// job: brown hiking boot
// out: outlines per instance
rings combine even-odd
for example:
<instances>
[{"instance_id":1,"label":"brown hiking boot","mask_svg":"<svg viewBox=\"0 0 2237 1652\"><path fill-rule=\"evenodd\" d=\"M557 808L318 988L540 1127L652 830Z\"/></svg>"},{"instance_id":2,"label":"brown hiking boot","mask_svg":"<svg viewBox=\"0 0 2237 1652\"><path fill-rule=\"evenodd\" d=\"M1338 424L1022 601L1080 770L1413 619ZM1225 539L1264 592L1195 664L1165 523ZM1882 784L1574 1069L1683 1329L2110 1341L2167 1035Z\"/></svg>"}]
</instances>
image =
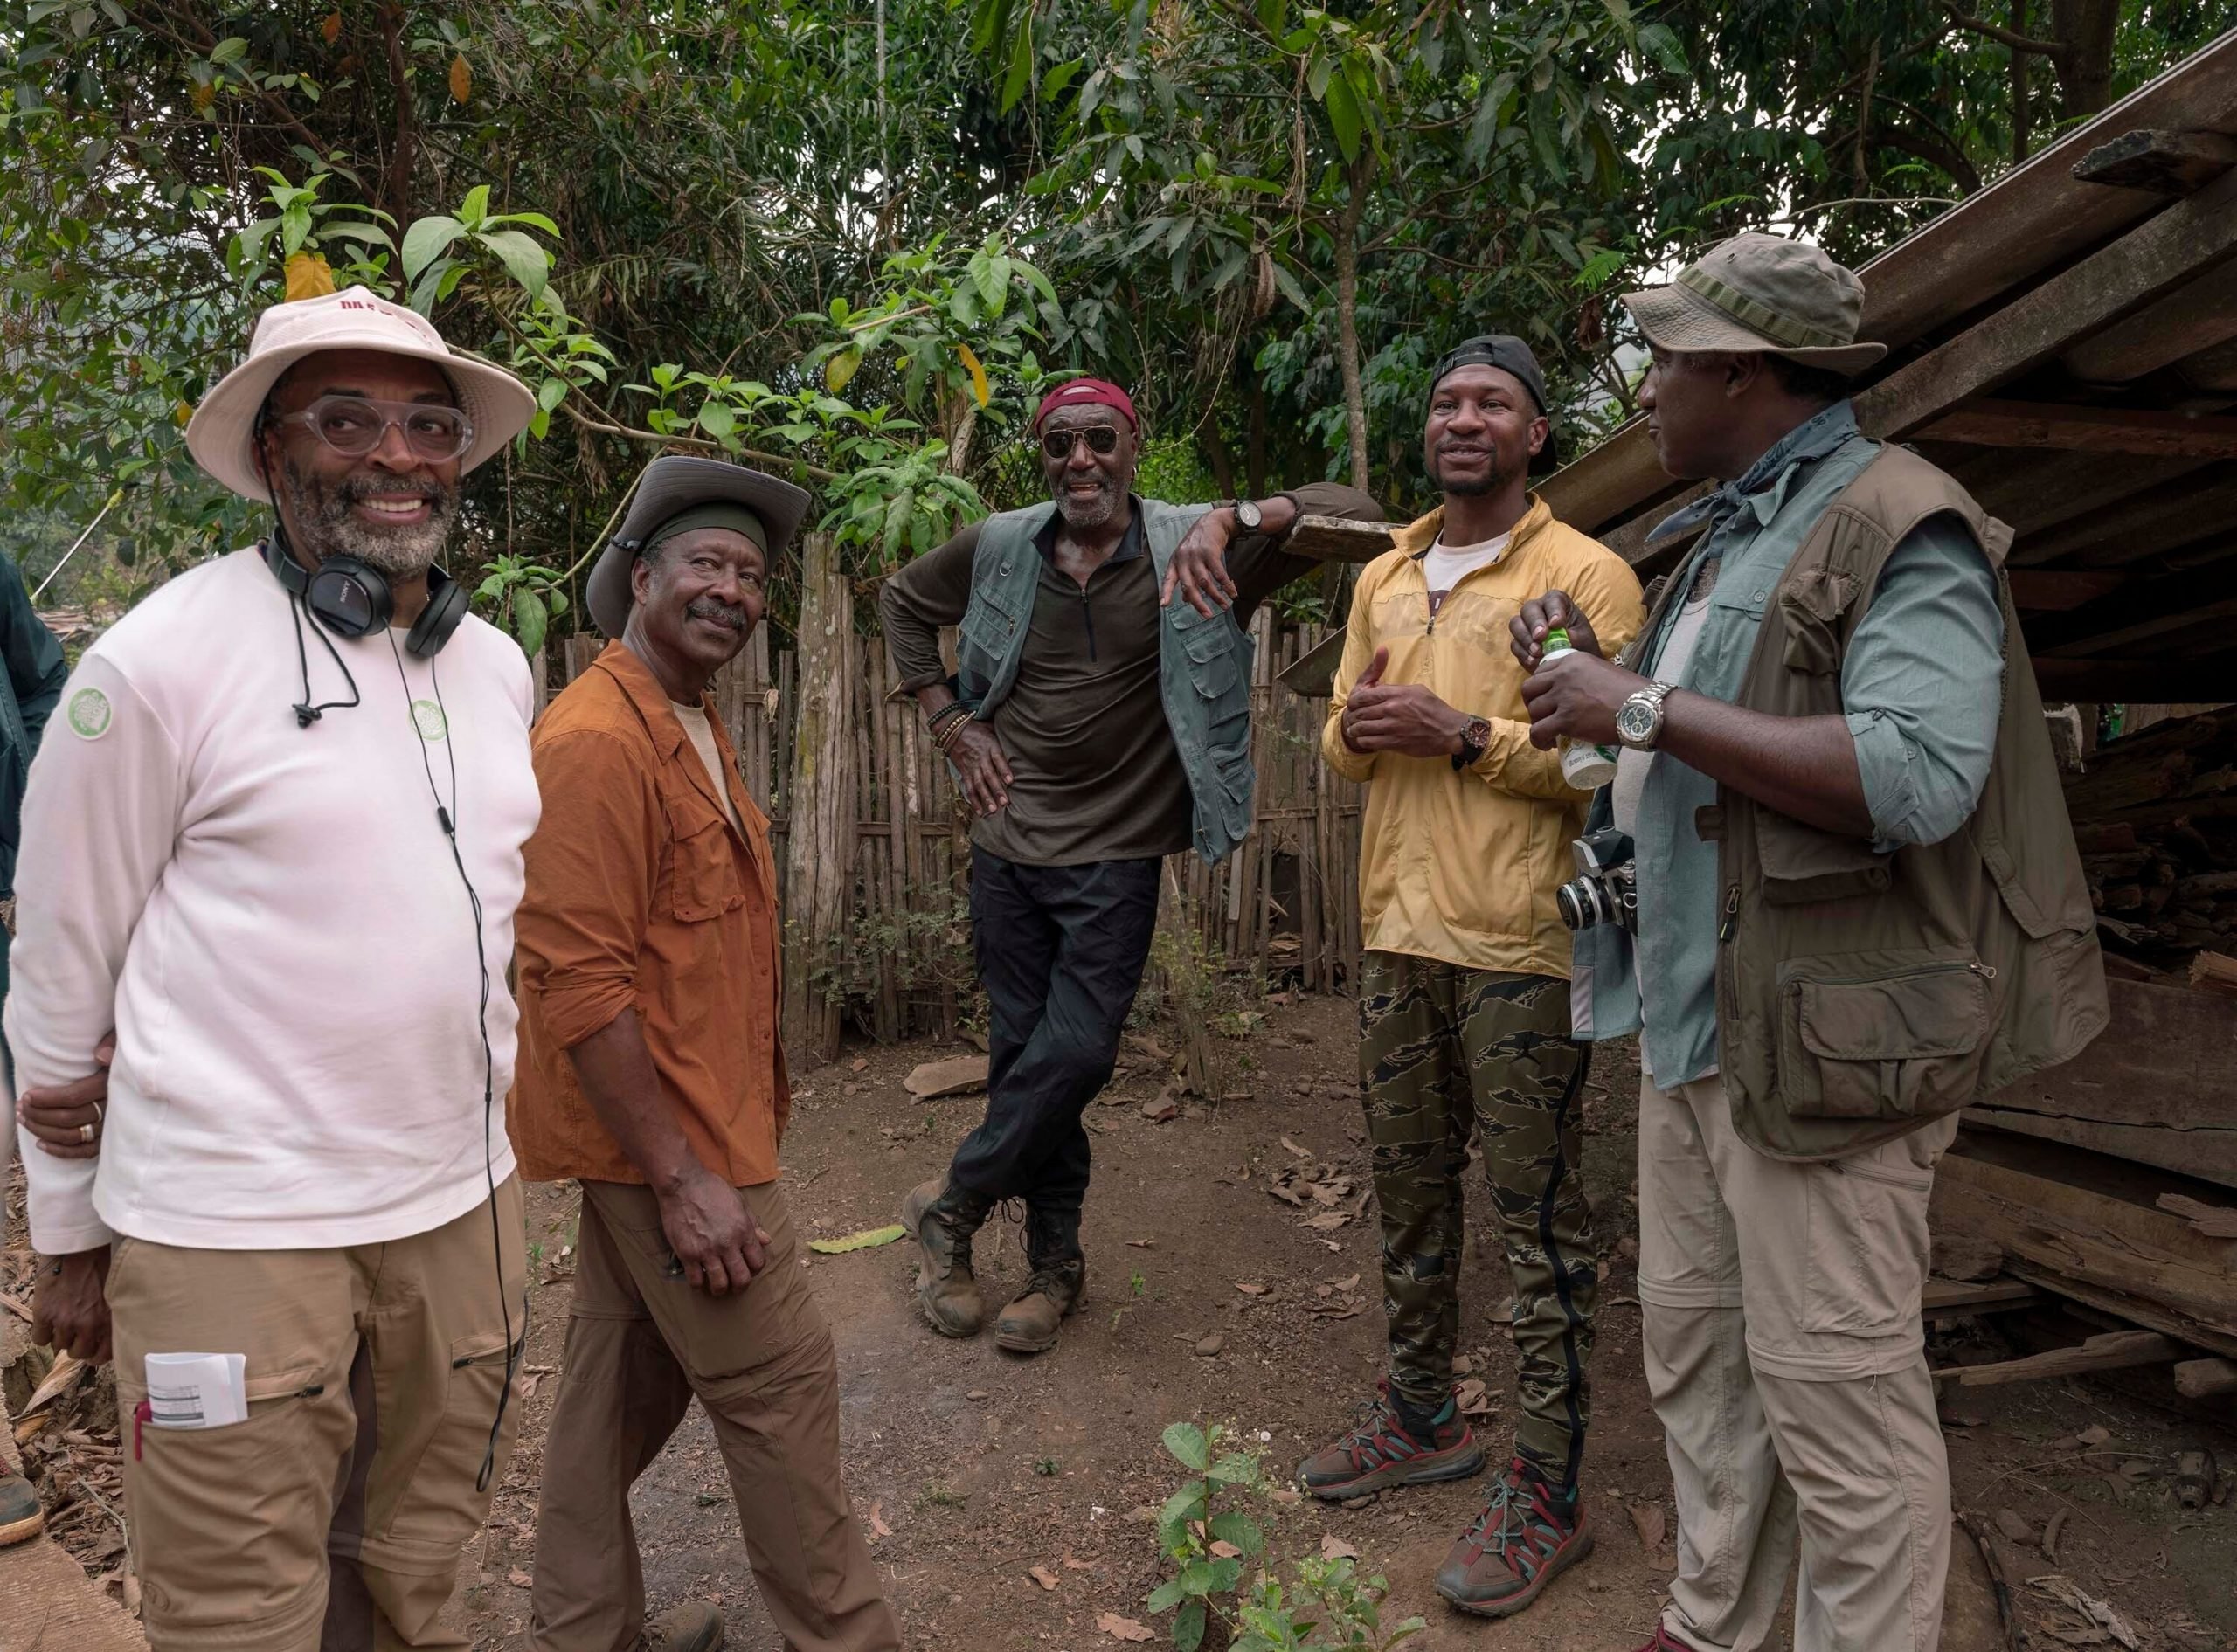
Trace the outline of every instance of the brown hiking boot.
<instances>
[{"instance_id":1,"label":"brown hiking boot","mask_svg":"<svg viewBox=\"0 0 2237 1652\"><path fill-rule=\"evenodd\" d=\"M42 1503L30 1483L20 1475L0 1470L0 1547L28 1541L40 1533L45 1527Z\"/></svg>"},{"instance_id":2,"label":"brown hiking boot","mask_svg":"<svg viewBox=\"0 0 2237 1652\"><path fill-rule=\"evenodd\" d=\"M1063 1320L1077 1308L1084 1294L1085 1267L1078 1240L1079 1212L1028 1208L1027 1249L1033 1270L1023 1292L1006 1307L996 1324L997 1345L1012 1351L1030 1354L1044 1351L1056 1345Z\"/></svg>"},{"instance_id":3,"label":"brown hiking boot","mask_svg":"<svg viewBox=\"0 0 2237 1652\"><path fill-rule=\"evenodd\" d=\"M689 1602L668 1611L649 1623L639 1644L644 1652L719 1652L724 1643L724 1626L718 1609L707 1602Z\"/></svg>"},{"instance_id":4,"label":"brown hiking boot","mask_svg":"<svg viewBox=\"0 0 2237 1652\"><path fill-rule=\"evenodd\" d=\"M992 1208L991 1201L936 1179L918 1185L904 1199L901 1211L902 1224L917 1240L919 1248L918 1298L925 1317L939 1334L958 1338L976 1336L984 1324L985 1306L972 1267L971 1240Z\"/></svg>"}]
</instances>

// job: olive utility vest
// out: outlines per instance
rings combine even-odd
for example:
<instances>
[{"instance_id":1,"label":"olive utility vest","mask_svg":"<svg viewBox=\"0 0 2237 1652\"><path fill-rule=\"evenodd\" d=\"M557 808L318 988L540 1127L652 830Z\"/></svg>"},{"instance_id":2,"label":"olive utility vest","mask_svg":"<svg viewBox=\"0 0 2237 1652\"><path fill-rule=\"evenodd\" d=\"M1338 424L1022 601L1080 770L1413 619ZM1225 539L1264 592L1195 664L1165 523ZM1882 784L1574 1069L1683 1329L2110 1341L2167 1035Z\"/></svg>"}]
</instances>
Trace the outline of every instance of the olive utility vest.
<instances>
[{"instance_id":1,"label":"olive utility vest","mask_svg":"<svg viewBox=\"0 0 2237 1652\"><path fill-rule=\"evenodd\" d=\"M1193 845L1208 863L1217 864L1248 834L1252 820L1255 772L1250 754L1250 686L1256 645L1224 610L1206 617L1178 596L1165 610L1160 635L1160 683L1163 708L1191 791ZM1014 687L1028 633L1043 560L1034 541L1055 509L1047 504L996 514L985 522L974 554L972 596L958 629L958 695L980 720L989 719ZM1174 555L1189 529L1212 508L1139 499L1145 536L1160 588Z\"/></svg>"},{"instance_id":2,"label":"olive utility vest","mask_svg":"<svg viewBox=\"0 0 2237 1652\"><path fill-rule=\"evenodd\" d=\"M1881 854L1857 837L1819 831L1724 786L1696 824L1704 840L1717 841L1722 908L1716 976L1719 1060L1737 1132L1759 1151L1785 1159L1829 1159L1868 1147L1963 1108L2033 1071L2072 1058L2108 1024L2107 996L2095 923L2038 693L2003 567L2012 536L1951 479L1910 451L1890 445L1836 498L1786 568L1764 612L1738 704L1787 718L1841 715L1841 663L1891 551L1921 522L1947 512L1966 525L1997 569L2004 623L2004 698L1992 764L1975 813L1949 839ZM1656 634L1672 581L1642 635Z\"/></svg>"}]
</instances>

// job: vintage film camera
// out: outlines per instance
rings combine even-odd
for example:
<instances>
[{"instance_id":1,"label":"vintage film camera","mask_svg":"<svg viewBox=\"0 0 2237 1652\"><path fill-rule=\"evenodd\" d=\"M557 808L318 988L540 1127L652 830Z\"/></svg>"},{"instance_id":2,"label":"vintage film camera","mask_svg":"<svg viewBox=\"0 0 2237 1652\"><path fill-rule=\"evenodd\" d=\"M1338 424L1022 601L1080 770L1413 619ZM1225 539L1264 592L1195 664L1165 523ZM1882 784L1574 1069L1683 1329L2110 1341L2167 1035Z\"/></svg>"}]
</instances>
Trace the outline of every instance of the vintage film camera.
<instances>
[{"instance_id":1,"label":"vintage film camera","mask_svg":"<svg viewBox=\"0 0 2237 1652\"><path fill-rule=\"evenodd\" d=\"M1603 924L1616 923L1630 933L1637 933L1638 914L1633 841L1630 836L1610 826L1572 841L1572 852L1579 876L1557 888L1555 897L1562 921L1572 931Z\"/></svg>"}]
</instances>

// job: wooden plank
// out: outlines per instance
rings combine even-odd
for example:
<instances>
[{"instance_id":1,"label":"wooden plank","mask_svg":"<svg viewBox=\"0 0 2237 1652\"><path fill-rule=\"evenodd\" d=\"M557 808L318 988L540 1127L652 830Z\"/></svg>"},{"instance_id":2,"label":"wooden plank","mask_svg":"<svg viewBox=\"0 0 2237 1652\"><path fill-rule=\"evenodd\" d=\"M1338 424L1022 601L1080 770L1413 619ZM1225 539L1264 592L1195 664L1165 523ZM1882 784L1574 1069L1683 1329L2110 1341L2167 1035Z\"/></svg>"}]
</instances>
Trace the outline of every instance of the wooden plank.
<instances>
[{"instance_id":1,"label":"wooden plank","mask_svg":"<svg viewBox=\"0 0 2237 1652\"><path fill-rule=\"evenodd\" d=\"M2023 627L2033 655L2075 657L2150 652L2137 646L2202 620L2237 615L2237 555L2224 563L2148 581L2134 581L2126 588L2058 619L2030 622ZM2109 570L2086 570L2080 577L2103 577Z\"/></svg>"},{"instance_id":2,"label":"wooden plank","mask_svg":"<svg viewBox=\"0 0 2237 1652\"><path fill-rule=\"evenodd\" d=\"M1916 432L1920 439L2000 448L2032 448L2158 457L2224 459L2237 457L2237 418L2156 410L2105 408L1981 398L1963 404L1932 419Z\"/></svg>"},{"instance_id":3,"label":"wooden plank","mask_svg":"<svg viewBox=\"0 0 2237 1652\"><path fill-rule=\"evenodd\" d=\"M2074 1059L2032 1075L1985 1098L1984 1108L2145 1129L2192 1138L2200 1149L2217 1140L2216 1153L2237 1151L2237 1031L2226 1003L2182 986L2128 980L2108 981L2109 1026Z\"/></svg>"},{"instance_id":4,"label":"wooden plank","mask_svg":"<svg viewBox=\"0 0 2237 1652\"><path fill-rule=\"evenodd\" d=\"M2106 1302L2136 1323L2220 1351L2237 1351L2237 1241L2208 1239L2151 1201L2170 1188L2212 1195L2211 1186L2053 1144L1988 1131L1964 1130L1939 1165L1930 1212L1935 1229L1989 1240L2003 1246L2010 1274L2082 1300Z\"/></svg>"},{"instance_id":5,"label":"wooden plank","mask_svg":"<svg viewBox=\"0 0 2237 1652\"><path fill-rule=\"evenodd\" d=\"M2118 570L2084 570L2014 569L2008 574L2014 603L2022 614L2068 612L2095 602L2115 592L2129 577Z\"/></svg>"},{"instance_id":6,"label":"wooden plank","mask_svg":"<svg viewBox=\"0 0 2237 1652\"><path fill-rule=\"evenodd\" d=\"M2067 372L2087 384L2125 384L2237 336L2237 285L2213 277L2191 283L2067 351L2062 359Z\"/></svg>"},{"instance_id":7,"label":"wooden plank","mask_svg":"<svg viewBox=\"0 0 2237 1652\"><path fill-rule=\"evenodd\" d=\"M1859 393L1855 399L1860 425L1870 434L1895 439L1916 431L1939 413L2059 355L2072 344L2213 271L2237 253L2237 171L2173 204L2136 229L2006 304L1970 328Z\"/></svg>"},{"instance_id":8,"label":"wooden plank","mask_svg":"<svg viewBox=\"0 0 2237 1652\"><path fill-rule=\"evenodd\" d=\"M2040 1298L2037 1288L2018 1280L2000 1277L1979 1282L1959 1281L1931 1276L1926 1282L1922 1295L1922 1311L1929 1314L1977 1310L1988 1308L2026 1305Z\"/></svg>"},{"instance_id":9,"label":"wooden plank","mask_svg":"<svg viewBox=\"0 0 2237 1652\"><path fill-rule=\"evenodd\" d=\"M2192 961L2187 978L2192 987L2216 996L2237 996L2237 959L2218 952L2210 950L2199 953ZM2223 1010L2218 1012L2226 1020L2230 1012Z\"/></svg>"},{"instance_id":10,"label":"wooden plank","mask_svg":"<svg viewBox=\"0 0 2237 1652\"><path fill-rule=\"evenodd\" d=\"M841 1031L840 1006L812 984L817 964L841 947L852 905L856 844L853 775L852 593L832 537L817 532L803 537L798 634L799 708L793 736L788 798L787 881L784 954L784 1026L795 1077L814 1060L829 1061L837 1055Z\"/></svg>"},{"instance_id":11,"label":"wooden plank","mask_svg":"<svg viewBox=\"0 0 2237 1652\"><path fill-rule=\"evenodd\" d=\"M2220 1358L2203 1358L2180 1361L2174 1366L2173 1376L2178 1391L2187 1398L2196 1400L2237 1393L2237 1362Z\"/></svg>"},{"instance_id":12,"label":"wooden plank","mask_svg":"<svg viewBox=\"0 0 2237 1652\"><path fill-rule=\"evenodd\" d=\"M1332 629L1321 641L1305 652L1280 672L1279 681L1293 695L1310 699L1326 699L1333 695L1333 680L1341 658L1346 628L1340 626Z\"/></svg>"},{"instance_id":13,"label":"wooden plank","mask_svg":"<svg viewBox=\"0 0 2237 1652\"><path fill-rule=\"evenodd\" d=\"M2232 672L2226 665L2171 665L2163 658L2041 658L2033 660L2039 690L2045 702L2216 702L2231 692Z\"/></svg>"},{"instance_id":14,"label":"wooden plank","mask_svg":"<svg viewBox=\"0 0 2237 1652\"><path fill-rule=\"evenodd\" d=\"M1327 563L1363 564L1394 549L1390 525L1314 515L1299 515L1279 548L1285 553Z\"/></svg>"},{"instance_id":15,"label":"wooden plank","mask_svg":"<svg viewBox=\"0 0 2237 1652\"><path fill-rule=\"evenodd\" d=\"M2172 1362L2185 1351L2181 1344L2154 1331L2118 1331L2091 1336L2081 1344L2010 1360L1977 1365L1945 1367L1931 1372L1934 1380L1966 1387L1996 1386Z\"/></svg>"},{"instance_id":16,"label":"wooden plank","mask_svg":"<svg viewBox=\"0 0 2237 1652\"><path fill-rule=\"evenodd\" d=\"M2237 142L2219 132L2144 129L2132 130L2094 149L2073 166L2072 176L2085 183L2143 190L2162 195L2183 195L2192 192L2237 167Z\"/></svg>"}]
</instances>

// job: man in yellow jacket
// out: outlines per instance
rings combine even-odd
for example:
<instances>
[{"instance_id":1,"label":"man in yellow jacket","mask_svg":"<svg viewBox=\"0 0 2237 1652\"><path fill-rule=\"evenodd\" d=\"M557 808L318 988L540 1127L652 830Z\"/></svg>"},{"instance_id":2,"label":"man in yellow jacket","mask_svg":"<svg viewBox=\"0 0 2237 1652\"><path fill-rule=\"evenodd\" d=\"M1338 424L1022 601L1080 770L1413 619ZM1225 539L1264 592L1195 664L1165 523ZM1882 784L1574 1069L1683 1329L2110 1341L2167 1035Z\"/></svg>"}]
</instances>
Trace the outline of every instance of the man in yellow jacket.
<instances>
[{"instance_id":1,"label":"man in yellow jacket","mask_svg":"<svg viewBox=\"0 0 2237 1652\"><path fill-rule=\"evenodd\" d=\"M1592 1543L1576 1484L1589 1402L1586 1376L1596 1268L1580 1171L1579 1103L1587 1047L1569 1039L1569 943L1555 903L1589 797L1564 783L1559 753L1534 748L1507 627L1522 602L1551 587L1572 593L1612 653L1644 620L1640 586L1623 560L1555 519L1526 486L1530 469L1553 460L1542 375L1521 340L1495 335L1467 341L1437 363L1427 411L1423 460L1444 503L1404 529L1360 578L1322 745L1332 768L1369 785L1361 861L1361 1068L1382 1228L1391 1371L1357 1427L1301 1465L1303 1487L1333 1502L1480 1471L1486 1457L1452 1398L1465 1174L1472 1131L1479 1135L1513 1281L1520 1406L1514 1455L1475 1524L1454 1544L1436 1584L1460 1609L1498 1618L1523 1609Z\"/></svg>"}]
</instances>

